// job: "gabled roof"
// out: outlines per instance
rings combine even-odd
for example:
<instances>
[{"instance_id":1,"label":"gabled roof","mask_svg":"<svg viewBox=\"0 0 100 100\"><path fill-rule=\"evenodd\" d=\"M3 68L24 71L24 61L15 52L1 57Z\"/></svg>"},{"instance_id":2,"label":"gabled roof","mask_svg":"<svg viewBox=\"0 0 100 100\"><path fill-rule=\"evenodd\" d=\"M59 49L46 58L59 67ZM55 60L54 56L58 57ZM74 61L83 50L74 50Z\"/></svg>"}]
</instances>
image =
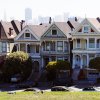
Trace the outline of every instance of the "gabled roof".
<instances>
[{"instance_id":1,"label":"gabled roof","mask_svg":"<svg viewBox=\"0 0 100 100\"><path fill-rule=\"evenodd\" d=\"M1 21L1 24L3 28L8 39L12 39L17 36L17 35L12 25L11 22L7 22ZM9 35L9 28L13 29L12 31L12 35Z\"/></svg>"},{"instance_id":2,"label":"gabled roof","mask_svg":"<svg viewBox=\"0 0 100 100\"><path fill-rule=\"evenodd\" d=\"M100 32L100 25L99 21L95 18L85 18L75 29L72 33L75 33L81 28L85 21L98 33Z\"/></svg>"},{"instance_id":3,"label":"gabled roof","mask_svg":"<svg viewBox=\"0 0 100 100\"><path fill-rule=\"evenodd\" d=\"M72 31L70 26L69 26L67 22L55 22L51 24L44 33L43 36L49 28L53 26L51 25L56 25L68 38L70 38L70 34L68 34ZM79 24L79 23L75 21L71 21L71 23L75 29Z\"/></svg>"},{"instance_id":4,"label":"gabled roof","mask_svg":"<svg viewBox=\"0 0 100 100\"><path fill-rule=\"evenodd\" d=\"M88 21L100 32L100 22L95 18L87 18Z\"/></svg>"}]
</instances>

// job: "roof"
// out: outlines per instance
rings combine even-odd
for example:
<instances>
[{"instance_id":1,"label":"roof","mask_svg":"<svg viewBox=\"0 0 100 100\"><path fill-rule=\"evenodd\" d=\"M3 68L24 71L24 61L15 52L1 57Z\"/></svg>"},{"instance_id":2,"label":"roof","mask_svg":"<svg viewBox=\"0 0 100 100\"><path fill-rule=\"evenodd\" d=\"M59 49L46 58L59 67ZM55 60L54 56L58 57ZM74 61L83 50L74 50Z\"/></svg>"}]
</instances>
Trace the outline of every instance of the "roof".
<instances>
[{"instance_id":1,"label":"roof","mask_svg":"<svg viewBox=\"0 0 100 100\"><path fill-rule=\"evenodd\" d=\"M48 24L36 25L28 25L33 32L39 37L41 37L46 31L47 30L54 24L66 35L69 36L69 34L71 31L71 29L67 22L53 22L52 24ZM74 28L77 27L77 26L79 23L75 21L71 21L72 24Z\"/></svg>"},{"instance_id":2,"label":"roof","mask_svg":"<svg viewBox=\"0 0 100 100\"><path fill-rule=\"evenodd\" d=\"M40 25L28 25L33 32L39 37L41 37L44 32L50 25L51 24L44 24Z\"/></svg>"},{"instance_id":3,"label":"roof","mask_svg":"<svg viewBox=\"0 0 100 100\"><path fill-rule=\"evenodd\" d=\"M14 39L12 38L16 37L17 34L16 33L11 23L12 22L7 22L1 21L1 23L5 32L8 39ZM12 32L14 34L10 35L9 34L9 28L13 29Z\"/></svg>"},{"instance_id":4,"label":"roof","mask_svg":"<svg viewBox=\"0 0 100 100\"><path fill-rule=\"evenodd\" d=\"M95 18L87 18L88 21L100 32L100 22Z\"/></svg>"}]
</instances>

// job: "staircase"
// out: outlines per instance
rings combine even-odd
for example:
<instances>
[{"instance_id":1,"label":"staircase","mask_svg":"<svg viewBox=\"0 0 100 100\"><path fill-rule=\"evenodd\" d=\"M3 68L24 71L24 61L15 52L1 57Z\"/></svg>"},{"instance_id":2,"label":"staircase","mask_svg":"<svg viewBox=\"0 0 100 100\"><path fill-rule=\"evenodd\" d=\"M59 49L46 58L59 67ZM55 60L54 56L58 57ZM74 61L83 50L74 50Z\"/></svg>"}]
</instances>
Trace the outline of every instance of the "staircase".
<instances>
[{"instance_id":1,"label":"staircase","mask_svg":"<svg viewBox=\"0 0 100 100\"><path fill-rule=\"evenodd\" d=\"M80 71L80 69L73 69L72 78L75 82L76 81L78 80L78 76Z\"/></svg>"}]
</instances>

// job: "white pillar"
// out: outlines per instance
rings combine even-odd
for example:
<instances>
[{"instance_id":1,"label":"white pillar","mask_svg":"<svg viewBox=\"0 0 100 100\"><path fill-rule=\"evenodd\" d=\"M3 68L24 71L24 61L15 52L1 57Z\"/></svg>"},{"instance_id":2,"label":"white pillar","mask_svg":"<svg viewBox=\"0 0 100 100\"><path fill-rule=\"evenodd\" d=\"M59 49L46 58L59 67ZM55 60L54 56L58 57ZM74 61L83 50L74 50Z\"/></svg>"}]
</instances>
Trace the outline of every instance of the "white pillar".
<instances>
[{"instance_id":1,"label":"white pillar","mask_svg":"<svg viewBox=\"0 0 100 100\"><path fill-rule=\"evenodd\" d=\"M87 38L87 49L89 49L89 38Z\"/></svg>"},{"instance_id":2,"label":"white pillar","mask_svg":"<svg viewBox=\"0 0 100 100\"><path fill-rule=\"evenodd\" d=\"M55 41L56 49L56 53L57 51L57 41Z\"/></svg>"},{"instance_id":3,"label":"white pillar","mask_svg":"<svg viewBox=\"0 0 100 100\"><path fill-rule=\"evenodd\" d=\"M64 47L65 49L64 44L64 40L63 43L63 53L64 51Z\"/></svg>"},{"instance_id":4,"label":"white pillar","mask_svg":"<svg viewBox=\"0 0 100 100\"><path fill-rule=\"evenodd\" d=\"M89 54L87 54L87 68L89 65Z\"/></svg>"},{"instance_id":5,"label":"white pillar","mask_svg":"<svg viewBox=\"0 0 100 100\"><path fill-rule=\"evenodd\" d=\"M26 45L26 54L27 52L27 43Z\"/></svg>"},{"instance_id":6,"label":"white pillar","mask_svg":"<svg viewBox=\"0 0 100 100\"><path fill-rule=\"evenodd\" d=\"M83 58L81 54L81 70L83 67Z\"/></svg>"},{"instance_id":7,"label":"white pillar","mask_svg":"<svg viewBox=\"0 0 100 100\"><path fill-rule=\"evenodd\" d=\"M20 43L17 45L19 46L19 50L17 51L21 51L20 48Z\"/></svg>"},{"instance_id":8,"label":"white pillar","mask_svg":"<svg viewBox=\"0 0 100 100\"><path fill-rule=\"evenodd\" d=\"M75 67L75 55L73 53L73 65L72 66L74 70Z\"/></svg>"}]
</instances>

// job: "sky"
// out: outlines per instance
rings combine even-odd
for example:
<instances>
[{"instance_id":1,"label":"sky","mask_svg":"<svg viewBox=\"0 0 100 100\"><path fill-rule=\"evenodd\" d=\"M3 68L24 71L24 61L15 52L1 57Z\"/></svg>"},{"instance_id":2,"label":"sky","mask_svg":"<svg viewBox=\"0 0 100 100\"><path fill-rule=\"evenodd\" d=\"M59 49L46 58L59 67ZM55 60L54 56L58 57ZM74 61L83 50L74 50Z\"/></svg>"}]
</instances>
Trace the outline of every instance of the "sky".
<instances>
[{"instance_id":1,"label":"sky","mask_svg":"<svg viewBox=\"0 0 100 100\"><path fill-rule=\"evenodd\" d=\"M70 14L70 16L75 16L84 17L82 18L87 17L96 17L100 16L100 0L0 0L0 20L3 20L4 18L4 16L6 16L5 18L8 20L12 19L16 19L20 20L25 19L25 8L31 8L32 10L32 17L35 18L39 16L49 16L54 17L54 16L69 12Z\"/></svg>"}]
</instances>

